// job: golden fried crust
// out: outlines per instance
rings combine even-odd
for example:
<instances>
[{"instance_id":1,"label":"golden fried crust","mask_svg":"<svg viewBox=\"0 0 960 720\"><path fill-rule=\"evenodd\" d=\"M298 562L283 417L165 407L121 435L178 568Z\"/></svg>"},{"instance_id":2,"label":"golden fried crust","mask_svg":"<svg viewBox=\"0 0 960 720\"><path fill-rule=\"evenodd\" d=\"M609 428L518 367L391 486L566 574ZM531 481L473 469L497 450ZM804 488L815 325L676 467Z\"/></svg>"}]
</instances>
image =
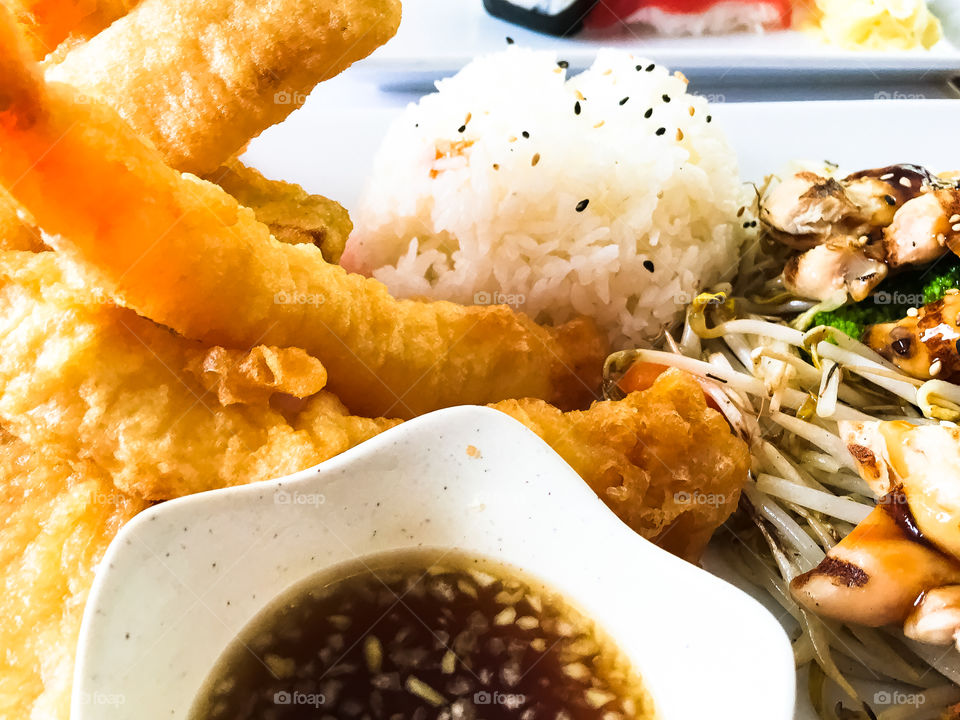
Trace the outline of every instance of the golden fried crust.
<instances>
[{"instance_id":1,"label":"golden fried crust","mask_svg":"<svg viewBox=\"0 0 960 720\"><path fill-rule=\"evenodd\" d=\"M290 244L309 243L319 247L324 259L330 263L338 263L353 227L348 213L339 203L318 195L312 195L296 184L268 179L254 169L235 160L228 163L207 177L234 197L240 204L253 210L257 219L268 226L273 236L281 242Z\"/></svg>"},{"instance_id":2,"label":"golden fried crust","mask_svg":"<svg viewBox=\"0 0 960 720\"><path fill-rule=\"evenodd\" d=\"M323 368L301 351L275 351L259 348L250 353L221 353L180 337L106 301L105 296L84 290L85 279L71 276L65 260L54 253L4 253L0 255L0 415L14 434L33 445L55 448L68 459L96 464L122 490L143 499L160 500L210 489L272 478L309 467L345 450L397 422L350 417L341 403L324 392L311 396L302 409L272 402L284 396L276 390L304 393L324 383ZM214 376L225 367L234 400L258 401L225 407L219 402L217 381L205 386L202 357L219 356L234 362L212 362ZM254 392L257 386L279 383L271 394ZM241 372L245 397L238 395L236 372Z\"/></svg>"},{"instance_id":3,"label":"golden fried crust","mask_svg":"<svg viewBox=\"0 0 960 720\"><path fill-rule=\"evenodd\" d=\"M0 182L17 180L15 196L47 231L63 237L56 246L98 270L101 278L129 308L186 336L210 344L247 348L257 344L301 347L321 361L330 373L329 388L357 415L410 417L454 404L483 404L509 398L537 397L567 409L583 407L594 398L608 344L590 320L578 320L559 328L544 328L506 306L466 307L447 302L399 301L390 296L384 285L325 262L315 246L279 244L253 214L217 186L173 171L108 108L97 103L79 103L68 87L49 85L42 92L17 78L25 88L6 114L0 111ZM26 76L31 70L22 63L11 68Z\"/></svg>"},{"instance_id":4,"label":"golden fried crust","mask_svg":"<svg viewBox=\"0 0 960 720\"><path fill-rule=\"evenodd\" d=\"M295 110L317 83L335 76L393 37L400 22L400 0L145 0L132 11L48 70L49 79L73 84L82 93L108 102L139 132L160 149L170 166L197 174L213 172L254 137Z\"/></svg>"},{"instance_id":5,"label":"golden fried crust","mask_svg":"<svg viewBox=\"0 0 960 720\"><path fill-rule=\"evenodd\" d=\"M39 230L35 225L26 210L22 208L4 188L0 185L0 250L22 250L36 252L46 249Z\"/></svg>"},{"instance_id":6,"label":"golden fried crust","mask_svg":"<svg viewBox=\"0 0 960 720\"><path fill-rule=\"evenodd\" d=\"M529 400L501 402L493 406L525 424L553 447L586 481L622 520L643 536L674 553L696 561L714 532L735 509L748 472L750 457L746 444L732 434L721 414L707 407L702 389L690 376L673 369L662 374L649 390L632 394L620 402L598 402L585 412L562 413L542 402Z\"/></svg>"},{"instance_id":7,"label":"golden fried crust","mask_svg":"<svg viewBox=\"0 0 960 720\"><path fill-rule=\"evenodd\" d=\"M47 451L34 450L3 432L0 436L0 588L0 701L0 716L12 719L42 718L50 720L68 718L75 649L85 600L98 562L120 527L148 504L143 501L130 498L91 471L77 471Z\"/></svg>"}]
</instances>

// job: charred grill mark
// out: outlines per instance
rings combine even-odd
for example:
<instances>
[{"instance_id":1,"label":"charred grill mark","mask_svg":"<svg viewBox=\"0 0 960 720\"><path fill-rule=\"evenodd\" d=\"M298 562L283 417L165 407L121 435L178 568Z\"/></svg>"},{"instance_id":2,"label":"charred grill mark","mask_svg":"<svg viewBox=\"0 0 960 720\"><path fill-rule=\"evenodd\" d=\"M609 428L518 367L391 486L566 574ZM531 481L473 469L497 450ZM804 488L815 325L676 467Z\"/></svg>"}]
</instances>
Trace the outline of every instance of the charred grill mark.
<instances>
[{"instance_id":1,"label":"charred grill mark","mask_svg":"<svg viewBox=\"0 0 960 720\"><path fill-rule=\"evenodd\" d=\"M878 480L881 476L877 459L873 452L868 447L858 444L849 444L847 449L864 472L868 473L873 478Z\"/></svg>"},{"instance_id":2,"label":"charred grill mark","mask_svg":"<svg viewBox=\"0 0 960 720\"><path fill-rule=\"evenodd\" d=\"M815 569L796 578L795 583L798 587L802 587L814 574L829 577L835 585L843 585L849 588L860 588L866 586L870 579L869 574L858 566L846 561L827 556Z\"/></svg>"}]
</instances>

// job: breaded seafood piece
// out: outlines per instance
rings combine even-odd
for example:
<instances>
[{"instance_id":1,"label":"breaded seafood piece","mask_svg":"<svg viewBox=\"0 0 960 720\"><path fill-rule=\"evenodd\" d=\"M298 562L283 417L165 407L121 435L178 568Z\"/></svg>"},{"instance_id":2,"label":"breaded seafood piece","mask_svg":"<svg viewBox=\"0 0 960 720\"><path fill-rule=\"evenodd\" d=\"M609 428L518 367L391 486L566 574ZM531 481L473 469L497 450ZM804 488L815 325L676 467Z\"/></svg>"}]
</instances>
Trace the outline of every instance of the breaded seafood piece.
<instances>
[{"instance_id":1,"label":"breaded seafood piece","mask_svg":"<svg viewBox=\"0 0 960 720\"><path fill-rule=\"evenodd\" d=\"M232 160L205 178L223 188L242 205L253 210L257 220L267 225L276 239L287 244L311 243L319 248L328 263L338 263L353 227L349 214L339 203L319 195L308 194L301 186L288 182L271 180L237 160Z\"/></svg>"},{"instance_id":2,"label":"breaded seafood piece","mask_svg":"<svg viewBox=\"0 0 960 720\"><path fill-rule=\"evenodd\" d=\"M506 306L464 307L449 302L396 301L382 284L325 262L316 246L279 244L251 212L217 186L173 170L108 107L98 102L79 102L72 87L53 83L46 85L16 45L16 30L8 21L0 53L0 181L13 186L13 194L47 232L61 237L50 242L97 271L101 283L127 307L190 338L225 347L249 348L259 344L302 348L322 362L330 374L329 387L356 415L410 417L442 407L525 397L542 398L564 409L583 407L595 397L608 344L590 320L577 320L555 328L542 327Z\"/></svg>"},{"instance_id":3,"label":"breaded seafood piece","mask_svg":"<svg viewBox=\"0 0 960 720\"><path fill-rule=\"evenodd\" d=\"M326 376L321 364L300 350L257 346L247 352L210 348L182 338L126 309L115 307L104 294L88 290L85 279L72 272L67 260L56 253L6 253L0 253L0 419L8 430L32 446L48 447L72 462L94 464L125 493L150 500L160 500L211 489L273 478L312 466L397 423L350 416L337 399L321 389Z\"/></svg>"},{"instance_id":4,"label":"breaded seafood piece","mask_svg":"<svg viewBox=\"0 0 960 720\"><path fill-rule=\"evenodd\" d=\"M171 166L197 174L211 173L236 154L250 140L300 106L315 84L333 77L386 42L395 34L400 22L400 0L143 0L137 7L88 42L70 51L59 63L47 69L49 80L70 83L86 96L100 98L118 110L133 127L159 149Z\"/></svg>"},{"instance_id":5,"label":"breaded seafood piece","mask_svg":"<svg viewBox=\"0 0 960 720\"><path fill-rule=\"evenodd\" d=\"M703 391L693 378L675 368L662 373L649 390L632 393L622 400L597 402L588 411L563 413L541 402L528 400L502 402L493 406L525 424L553 447L587 482L605 503L634 530L672 553L696 562L713 533L735 510L749 469L750 457L747 445L733 434L723 416L707 406Z\"/></svg>"},{"instance_id":6,"label":"breaded seafood piece","mask_svg":"<svg viewBox=\"0 0 960 720\"><path fill-rule=\"evenodd\" d=\"M120 527L149 504L125 495L90 469L74 468L48 451L32 448L0 430L0 588L0 698L0 716L14 720L67 720L69 713L75 650L84 606L97 564Z\"/></svg>"}]
</instances>

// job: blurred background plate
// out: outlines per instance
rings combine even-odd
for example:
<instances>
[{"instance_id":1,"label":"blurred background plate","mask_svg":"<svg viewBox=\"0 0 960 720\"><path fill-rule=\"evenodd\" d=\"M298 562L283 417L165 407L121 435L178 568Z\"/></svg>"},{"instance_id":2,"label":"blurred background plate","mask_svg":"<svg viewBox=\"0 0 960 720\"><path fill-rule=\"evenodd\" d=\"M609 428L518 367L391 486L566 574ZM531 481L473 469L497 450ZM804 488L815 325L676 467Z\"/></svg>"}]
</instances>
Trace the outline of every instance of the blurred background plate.
<instances>
[{"instance_id":1,"label":"blurred background plate","mask_svg":"<svg viewBox=\"0 0 960 720\"><path fill-rule=\"evenodd\" d=\"M555 50L575 68L582 69L590 65L599 47L621 47L687 73L693 80L749 85L756 90L778 91L790 93L790 85L815 87L848 84L847 97L866 97L881 91L920 94L926 97L946 97L948 79L960 74L960 2L956 0L936 0L930 4L944 21L946 39L932 49L885 53L841 50L821 43L815 36L797 31L780 31L763 34L732 34L698 37L664 37L638 27L622 27L603 33L587 31L564 39L536 33L487 15L480 0L406 0L399 35L356 67L375 74L379 84L398 87L423 86L458 70L476 56L505 48L507 36L521 46ZM929 88L941 87L940 95Z\"/></svg>"}]
</instances>

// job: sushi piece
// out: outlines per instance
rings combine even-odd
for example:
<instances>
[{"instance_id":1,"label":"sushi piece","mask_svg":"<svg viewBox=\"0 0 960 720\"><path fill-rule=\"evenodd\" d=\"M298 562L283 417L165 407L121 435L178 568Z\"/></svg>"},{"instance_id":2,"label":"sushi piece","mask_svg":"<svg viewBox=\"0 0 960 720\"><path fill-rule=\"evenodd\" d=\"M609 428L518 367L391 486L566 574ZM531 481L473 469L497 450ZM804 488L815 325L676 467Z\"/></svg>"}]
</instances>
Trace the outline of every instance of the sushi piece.
<instances>
[{"instance_id":1,"label":"sushi piece","mask_svg":"<svg viewBox=\"0 0 960 720\"><path fill-rule=\"evenodd\" d=\"M790 0L607 0L598 4L585 21L588 28L604 28L619 24L645 24L666 35L690 35L717 34L738 31L762 32L766 30L790 28L792 9Z\"/></svg>"},{"instance_id":2,"label":"sushi piece","mask_svg":"<svg viewBox=\"0 0 960 720\"><path fill-rule=\"evenodd\" d=\"M491 15L512 23L540 32L557 36L565 36L575 34L582 29L584 19L597 4L599 0L484 0L484 6Z\"/></svg>"}]
</instances>

